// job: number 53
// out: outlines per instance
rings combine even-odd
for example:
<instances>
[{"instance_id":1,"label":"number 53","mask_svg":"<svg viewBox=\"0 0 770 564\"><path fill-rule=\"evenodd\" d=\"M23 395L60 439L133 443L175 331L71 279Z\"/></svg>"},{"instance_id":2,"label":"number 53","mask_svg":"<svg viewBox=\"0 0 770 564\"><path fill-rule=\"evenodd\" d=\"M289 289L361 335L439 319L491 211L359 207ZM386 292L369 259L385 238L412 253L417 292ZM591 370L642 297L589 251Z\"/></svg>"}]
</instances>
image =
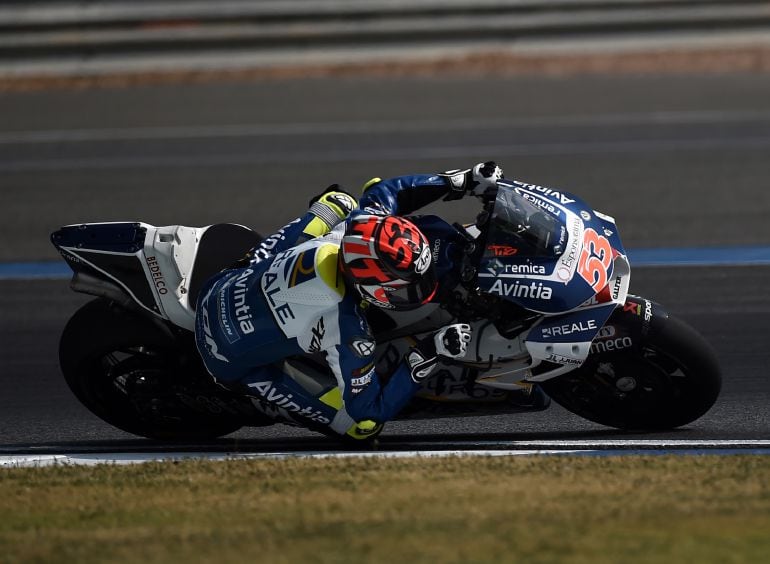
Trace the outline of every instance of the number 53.
<instances>
[{"instance_id":1,"label":"number 53","mask_svg":"<svg viewBox=\"0 0 770 564\"><path fill-rule=\"evenodd\" d=\"M609 271L612 261L612 248L608 241L605 237L598 235L596 231L590 228L585 231L584 235L583 248L578 263L577 270L581 277L597 292L606 286L608 282Z\"/></svg>"}]
</instances>

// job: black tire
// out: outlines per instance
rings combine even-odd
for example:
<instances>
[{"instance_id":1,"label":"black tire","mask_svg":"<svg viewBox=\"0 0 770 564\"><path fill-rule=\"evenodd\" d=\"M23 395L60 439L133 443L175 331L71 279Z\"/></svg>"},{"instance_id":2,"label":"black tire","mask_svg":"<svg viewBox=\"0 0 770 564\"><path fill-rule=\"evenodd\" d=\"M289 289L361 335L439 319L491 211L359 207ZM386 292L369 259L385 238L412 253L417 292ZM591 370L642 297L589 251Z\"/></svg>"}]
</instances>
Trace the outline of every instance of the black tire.
<instances>
[{"instance_id":1,"label":"black tire","mask_svg":"<svg viewBox=\"0 0 770 564\"><path fill-rule=\"evenodd\" d=\"M704 415L716 401L721 388L721 375L716 355L702 336L682 321L670 316L666 319L659 319L646 336L637 339L632 348L590 355L582 367L572 372L543 383L544 390L558 403L573 413L597 423L629 431L649 431L671 429L685 425ZM617 327L635 320L620 311L611 319Z\"/></svg>"},{"instance_id":2,"label":"black tire","mask_svg":"<svg viewBox=\"0 0 770 564\"><path fill-rule=\"evenodd\" d=\"M75 396L93 413L108 423L126 432L153 439L183 441L211 439L229 434L243 425L233 418L196 411L183 404L170 390L175 377L186 370L195 371L198 361L189 354L185 365L185 352L176 339L162 328L142 316L129 312L103 299L97 299L81 307L68 322L60 340L59 357L64 378Z\"/></svg>"}]
</instances>

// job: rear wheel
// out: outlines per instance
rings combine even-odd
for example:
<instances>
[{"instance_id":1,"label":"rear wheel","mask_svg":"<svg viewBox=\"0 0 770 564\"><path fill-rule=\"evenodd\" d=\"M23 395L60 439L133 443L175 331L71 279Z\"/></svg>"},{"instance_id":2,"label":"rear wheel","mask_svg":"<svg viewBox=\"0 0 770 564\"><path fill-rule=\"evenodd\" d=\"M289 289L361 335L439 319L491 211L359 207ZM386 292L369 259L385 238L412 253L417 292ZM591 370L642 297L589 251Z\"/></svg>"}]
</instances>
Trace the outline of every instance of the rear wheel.
<instances>
[{"instance_id":1,"label":"rear wheel","mask_svg":"<svg viewBox=\"0 0 770 564\"><path fill-rule=\"evenodd\" d=\"M60 341L60 363L66 382L77 398L93 413L113 426L130 433L154 439L169 440L210 439L231 433L242 426L241 421L229 414L225 414L221 404L207 400L206 396L191 392L195 379L209 378L200 372L200 365L194 350L186 351L173 336L143 317L126 311L103 299L97 299L87 304L75 313L66 326ZM182 379L188 386L177 386ZM200 409L208 401L208 410Z\"/></svg>"},{"instance_id":2,"label":"rear wheel","mask_svg":"<svg viewBox=\"0 0 770 564\"><path fill-rule=\"evenodd\" d=\"M543 383L544 390L558 403L570 411L594 422L626 430L640 431L669 429L688 424L705 414L716 401L721 387L721 375L715 354L704 338L684 322L670 316L659 321L645 336L635 337L631 347L590 355L582 367L565 375ZM622 331L624 323L635 321L631 315L618 312L609 320L612 326Z\"/></svg>"}]
</instances>

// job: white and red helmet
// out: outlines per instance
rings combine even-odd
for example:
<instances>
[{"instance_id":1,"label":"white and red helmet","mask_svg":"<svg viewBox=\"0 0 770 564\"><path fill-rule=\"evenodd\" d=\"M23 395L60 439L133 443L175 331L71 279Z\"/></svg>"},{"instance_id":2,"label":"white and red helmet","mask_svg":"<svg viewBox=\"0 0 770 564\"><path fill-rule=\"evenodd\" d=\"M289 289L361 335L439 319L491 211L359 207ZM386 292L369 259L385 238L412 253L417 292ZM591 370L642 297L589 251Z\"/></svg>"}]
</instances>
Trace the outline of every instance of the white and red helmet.
<instances>
[{"instance_id":1,"label":"white and red helmet","mask_svg":"<svg viewBox=\"0 0 770 564\"><path fill-rule=\"evenodd\" d=\"M341 264L343 273L365 300L380 307L399 310L413 309L428 302L434 297L438 285L428 240L415 224L406 219L396 216L360 215L350 219L341 246Z\"/></svg>"}]
</instances>

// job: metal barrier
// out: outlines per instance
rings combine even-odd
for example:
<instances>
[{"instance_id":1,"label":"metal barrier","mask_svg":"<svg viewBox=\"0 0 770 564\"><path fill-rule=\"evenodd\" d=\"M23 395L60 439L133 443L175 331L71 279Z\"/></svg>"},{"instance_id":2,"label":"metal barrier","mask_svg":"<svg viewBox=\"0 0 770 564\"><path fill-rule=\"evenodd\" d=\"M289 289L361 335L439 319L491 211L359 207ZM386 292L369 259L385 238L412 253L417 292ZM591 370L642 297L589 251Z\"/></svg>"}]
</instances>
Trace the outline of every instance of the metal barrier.
<instances>
[{"instance_id":1,"label":"metal barrier","mask_svg":"<svg viewBox=\"0 0 770 564\"><path fill-rule=\"evenodd\" d=\"M705 0L288 0L249 1L237 0L117 1L103 0L90 2L30 1L0 7L0 58L27 58L104 53L184 52L233 48L320 47L338 45L364 45L438 41L467 41L512 40L534 36L604 34L652 31L754 29L770 26L770 3L766 0L725 1Z\"/></svg>"},{"instance_id":2,"label":"metal barrier","mask_svg":"<svg viewBox=\"0 0 770 564\"><path fill-rule=\"evenodd\" d=\"M566 38L618 38L654 32L678 33L740 31L766 32L770 39L770 0L329 0L163 0L93 0L84 2L41 0L0 4L0 74L8 69L17 72L62 62L89 64L105 58L124 62L153 59L176 57L177 61L215 54L221 57L231 53L256 57L292 53L294 58L337 50L375 53L379 50L458 46L510 45L531 39Z\"/></svg>"}]
</instances>

